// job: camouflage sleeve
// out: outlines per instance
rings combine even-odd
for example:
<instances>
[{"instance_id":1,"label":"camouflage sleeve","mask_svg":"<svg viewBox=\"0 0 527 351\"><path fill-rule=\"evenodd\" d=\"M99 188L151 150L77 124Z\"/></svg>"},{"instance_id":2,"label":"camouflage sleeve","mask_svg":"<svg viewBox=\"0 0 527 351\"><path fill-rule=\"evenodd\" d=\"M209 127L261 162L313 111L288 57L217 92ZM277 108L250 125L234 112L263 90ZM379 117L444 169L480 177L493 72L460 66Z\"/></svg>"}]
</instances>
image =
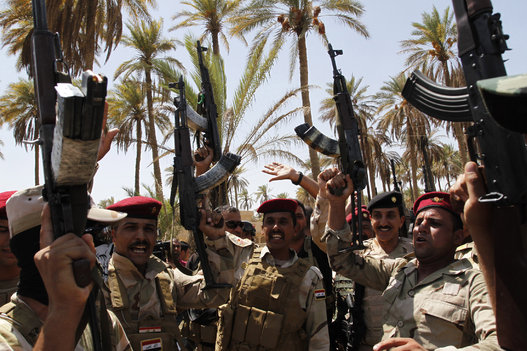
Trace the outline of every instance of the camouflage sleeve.
<instances>
[{"instance_id":1,"label":"camouflage sleeve","mask_svg":"<svg viewBox=\"0 0 527 351\"><path fill-rule=\"evenodd\" d=\"M177 269L172 270L175 288L173 295L178 309L199 308L209 308L216 307L226 302L229 296L230 288L204 289L205 285L205 280L203 275L199 273L191 276L183 273Z\"/></svg>"},{"instance_id":2,"label":"camouflage sleeve","mask_svg":"<svg viewBox=\"0 0 527 351\"><path fill-rule=\"evenodd\" d=\"M241 279L244 271L243 264L248 261L256 245L250 240L240 238L233 234L227 232L225 236L214 241L206 240L208 254L211 265L217 269L217 275L221 281L234 285Z\"/></svg>"},{"instance_id":3,"label":"camouflage sleeve","mask_svg":"<svg viewBox=\"0 0 527 351\"><path fill-rule=\"evenodd\" d=\"M324 198L317 195L314 209L310 221L310 226L312 238L314 243L323 251L327 253L326 242L322 238L325 231L326 224L328 219L329 207L329 202L327 198Z\"/></svg>"},{"instance_id":4,"label":"camouflage sleeve","mask_svg":"<svg viewBox=\"0 0 527 351\"><path fill-rule=\"evenodd\" d=\"M391 276L400 266L405 264L406 260L378 259L367 256L363 257L356 251L351 249L352 237L348 223L343 230L336 231L326 228L326 234L324 235L327 245L327 251L332 269L338 273L358 283L377 290L383 291L388 285Z\"/></svg>"},{"instance_id":5,"label":"camouflage sleeve","mask_svg":"<svg viewBox=\"0 0 527 351\"><path fill-rule=\"evenodd\" d=\"M307 317L305 325L305 330L309 339L309 351L329 350L329 337L325 299L326 294L323 286L322 275L320 271L317 267L311 267L306 274L299 289L299 297L301 306L306 309Z\"/></svg>"},{"instance_id":6,"label":"camouflage sleeve","mask_svg":"<svg viewBox=\"0 0 527 351\"><path fill-rule=\"evenodd\" d=\"M3 316L0 320L0 350L4 351L30 351L34 348L29 344L18 330L14 328L12 324L3 319Z\"/></svg>"}]
</instances>

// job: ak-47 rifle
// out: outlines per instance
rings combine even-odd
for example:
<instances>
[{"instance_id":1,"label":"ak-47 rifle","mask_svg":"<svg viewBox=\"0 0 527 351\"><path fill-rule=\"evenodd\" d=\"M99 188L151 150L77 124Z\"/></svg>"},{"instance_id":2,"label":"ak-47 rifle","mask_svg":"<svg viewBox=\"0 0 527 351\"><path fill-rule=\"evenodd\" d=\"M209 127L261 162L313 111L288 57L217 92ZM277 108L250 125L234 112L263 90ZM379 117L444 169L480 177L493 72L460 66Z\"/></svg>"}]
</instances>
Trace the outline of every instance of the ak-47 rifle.
<instances>
[{"instance_id":1,"label":"ak-47 rifle","mask_svg":"<svg viewBox=\"0 0 527 351\"><path fill-rule=\"evenodd\" d=\"M213 162L217 162L220 158L222 154L221 151L221 144L217 124L218 113L217 115L217 107L215 103L212 85L207 67L205 66L202 53L208 49L200 45L200 41L197 41L197 50L201 79L201 90L198 96L198 112L204 116L207 122L207 129L205 132L205 136L207 140L207 144L213 149Z\"/></svg>"},{"instance_id":2,"label":"ak-47 rifle","mask_svg":"<svg viewBox=\"0 0 527 351\"><path fill-rule=\"evenodd\" d=\"M63 60L59 37L49 31L47 25L45 0L32 0L34 27L31 43L32 68L40 129L45 185L43 195L50 207L54 236L59 237L67 233L73 233L79 236L83 235L89 207L89 199L87 187L94 173L102 128L107 82L105 77L94 74L90 71L84 72L82 79L82 90L72 86L70 75L58 71L57 64ZM88 318L92 332L95 350L101 350L109 346L107 333L102 333L97 321L95 303L99 289L93 288L88 300L83 321ZM77 285L84 287L92 281L88 260L78 260L73 263L74 274ZM79 330L84 328L81 323Z\"/></svg>"},{"instance_id":3,"label":"ak-47 rifle","mask_svg":"<svg viewBox=\"0 0 527 351\"><path fill-rule=\"evenodd\" d=\"M240 156L231 153L221 154L221 149L219 150L221 157L214 167L198 177L194 177L194 161L192 155L190 133L187 117L187 107L185 95L185 84L181 76L179 82L168 85L179 90L179 96L173 100L177 108L175 115L175 127L174 131L175 151L173 170L173 179L170 199L170 203L173 209L177 190L179 193L180 220L185 229L192 231L197 251L199 255L206 284L205 289L230 287L229 284L216 283L209 263L202 232L198 229L200 218L198 201L204 192L215 187L224 181L241 161Z\"/></svg>"},{"instance_id":4,"label":"ak-47 rifle","mask_svg":"<svg viewBox=\"0 0 527 351\"><path fill-rule=\"evenodd\" d=\"M352 215L353 249L363 249L362 217L361 212L362 191L366 185L366 170L363 160L359 140L360 133L357 120L354 114L352 102L346 84L346 80L336 65L335 57L343 54L342 50L334 50L329 43L328 51L332 64L334 81L333 86L334 99L337 107L337 119L336 124L338 137L338 141L332 139L319 132L314 126L310 126L306 123L296 127L295 131L299 137L311 147L327 156L339 157L340 167L343 173L349 174L354 185L355 193L351 195L351 213L356 214L356 208L359 215ZM363 286L356 284L353 307L351 311L353 322L349 343L352 350L357 350L365 334L362 304L364 290ZM337 193L343 189L335 189Z\"/></svg>"},{"instance_id":5,"label":"ak-47 rifle","mask_svg":"<svg viewBox=\"0 0 527 351\"><path fill-rule=\"evenodd\" d=\"M362 191L366 185L366 169L364 164L360 147L359 138L360 133L357 120L355 117L349 92L347 91L346 82L344 77L336 66L335 57L342 54L342 50L333 50L332 45L328 44L328 52L332 63L334 84L333 85L334 98L337 109L337 120L336 124L338 137L338 141L330 138L324 135L314 127L306 123L300 125L295 128L295 131L299 137L311 147L324 154L333 157L339 157L340 167L343 173L349 174L353 182L355 191L357 195L356 200L354 195L351 196L352 212L354 215L356 207L360 212L362 197ZM362 216L353 216L354 221L352 225L354 248L359 249L364 247L362 243ZM356 218L358 223L354 223Z\"/></svg>"},{"instance_id":6,"label":"ak-47 rifle","mask_svg":"<svg viewBox=\"0 0 527 351\"><path fill-rule=\"evenodd\" d=\"M494 234L511 233L508 238L501 237L494 242L493 267L488 267L495 279L489 283L489 290L495 292L494 296L499 296L494 303L496 314L498 337L501 346L507 349L523 349L527 341L524 331L527 327L527 300L523 297L524 283L517 277L527 275L525 260L526 254L522 243L525 238L525 209L527 190L527 152L523 135L503 128L489 114L477 85L477 81L506 75L504 63L501 55L507 50L506 41L509 37L503 34L500 15L494 14L490 0L453 0L458 32L458 52L463 68L467 88L449 88L438 85L415 71L407 81L402 94L410 103L423 112L438 119L456 122L474 122L467 130L469 138L469 151L473 161L482 161L485 166L484 171L486 180L487 194L481 197L479 201L493 204L495 216L492 230ZM477 148L472 141L477 138Z\"/></svg>"},{"instance_id":7,"label":"ak-47 rifle","mask_svg":"<svg viewBox=\"0 0 527 351\"><path fill-rule=\"evenodd\" d=\"M391 169L393 178L393 182L394 190L398 192L402 193L399 185L397 181L395 170L395 164L393 159L390 159Z\"/></svg>"}]
</instances>

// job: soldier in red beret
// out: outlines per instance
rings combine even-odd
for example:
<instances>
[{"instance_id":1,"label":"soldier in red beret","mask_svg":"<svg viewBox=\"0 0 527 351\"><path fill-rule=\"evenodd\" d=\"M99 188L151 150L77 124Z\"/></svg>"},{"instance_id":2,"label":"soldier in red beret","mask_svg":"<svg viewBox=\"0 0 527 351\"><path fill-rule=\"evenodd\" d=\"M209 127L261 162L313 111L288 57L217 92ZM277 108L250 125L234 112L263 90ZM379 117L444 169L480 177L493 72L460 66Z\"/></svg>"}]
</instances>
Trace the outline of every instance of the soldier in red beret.
<instances>
[{"instance_id":1,"label":"soldier in red beret","mask_svg":"<svg viewBox=\"0 0 527 351\"><path fill-rule=\"evenodd\" d=\"M299 259L295 251L290 246L295 234L300 230L295 214L298 206L296 201L291 199L274 199L263 202L257 210L263 216L262 231L267 243L265 247L256 247L251 241L240 239L240 246L235 246L232 242L224 241L236 260L235 267L242 266L234 273L238 282L231 292L231 296L228 304L220 306L216 350L236 350L254 348L270 350L329 350L329 341L324 290L321 271L304 259ZM220 240L213 244L220 245ZM261 323L264 317L267 322Z\"/></svg>"},{"instance_id":2,"label":"soldier in red beret","mask_svg":"<svg viewBox=\"0 0 527 351\"><path fill-rule=\"evenodd\" d=\"M10 301L11 295L16 291L19 278L20 269L17 264L17 260L13 253L11 252L9 244L10 239L8 221L6 209L6 201L17 191L9 191L0 193L0 306L1 306Z\"/></svg>"},{"instance_id":3,"label":"soldier in red beret","mask_svg":"<svg viewBox=\"0 0 527 351\"><path fill-rule=\"evenodd\" d=\"M383 340L372 348L376 351L397 348L408 350L423 350L456 349L470 346L492 350L500 350L497 341L495 319L489 300L485 282L481 273L473 268L469 260L455 260L454 255L456 248L464 238L460 217L452 210L448 193L435 192L426 194L417 199L414 208L416 219L413 229L414 259L409 255L394 260L379 259L350 250L341 250L349 247L352 239L349 227L345 221L345 202L353 191L353 184L349 175L337 174L327 182L328 189L336 187L345 189L339 197L328 192L329 206L328 228L326 233L328 253L332 267L339 273L365 286L383 291L383 296L388 307L383 326Z\"/></svg>"},{"instance_id":4,"label":"soldier in red beret","mask_svg":"<svg viewBox=\"0 0 527 351\"><path fill-rule=\"evenodd\" d=\"M110 292L107 296L108 305L119 317L134 350L158 349L175 350L182 347L179 333L177 315L182 309L215 307L226 301L230 289L213 289L203 290L205 283L202 275L187 276L160 260L152 254L158 233L157 226L157 219L163 203L151 198L136 196L117 202L107 208L125 213L128 215L113 227L112 236L115 248L109 263L107 284ZM232 283L232 279L228 275L223 281L219 271L230 265L221 259L210 263L214 273L218 277L217 282ZM199 229L211 239L218 239L217 230L207 230L213 227L205 224L207 217L203 212Z\"/></svg>"}]
</instances>

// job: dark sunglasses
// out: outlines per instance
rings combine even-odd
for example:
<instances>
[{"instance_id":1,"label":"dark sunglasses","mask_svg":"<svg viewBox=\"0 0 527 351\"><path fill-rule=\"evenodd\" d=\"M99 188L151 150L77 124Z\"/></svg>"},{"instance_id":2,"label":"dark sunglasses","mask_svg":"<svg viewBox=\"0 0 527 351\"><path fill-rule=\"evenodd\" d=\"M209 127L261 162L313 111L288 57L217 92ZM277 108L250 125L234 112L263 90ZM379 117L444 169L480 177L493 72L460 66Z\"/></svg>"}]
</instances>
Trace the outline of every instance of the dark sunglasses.
<instances>
[{"instance_id":1,"label":"dark sunglasses","mask_svg":"<svg viewBox=\"0 0 527 351\"><path fill-rule=\"evenodd\" d=\"M226 221L225 223L226 227L230 229L234 229L239 226L240 227L242 227L243 223L240 221Z\"/></svg>"}]
</instances>

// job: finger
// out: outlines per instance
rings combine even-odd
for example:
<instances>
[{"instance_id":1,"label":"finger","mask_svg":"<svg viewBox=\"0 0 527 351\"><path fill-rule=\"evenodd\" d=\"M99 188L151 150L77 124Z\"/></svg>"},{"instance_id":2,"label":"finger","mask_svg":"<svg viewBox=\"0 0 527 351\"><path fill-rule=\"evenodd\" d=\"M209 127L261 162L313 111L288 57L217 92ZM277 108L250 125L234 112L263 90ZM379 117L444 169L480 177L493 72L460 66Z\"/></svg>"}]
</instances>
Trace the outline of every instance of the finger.
<instances>
[{"instance_id":1,"label":"finger","mask_svg":"<svg viewBox=\"0 0 527 351\"><path fill-rule=\"evenodd\" d=\"M85 241L85 242L89 247L91 252L92 251L94 253L96 252L94 244L93 237L91 234L85 234L83 235L82 235L81 239Z\"/></svg>"},{"instance_id":2,"label":"finger","mask_svg":"<svg viewBox=\"0 0 527 351\"><path fill-rule=\"evenodd\" d=\"M43 208L41 215L41 219L40 242L40 248L42 249L48 246L53 242L54 238L53 228L52 225L50 209L48 204L46 203Z\"/></svg>"},{"instance_id":3,"label":"finger","mask_svg":"<svg viewBox=\"0 0 527 351\"><path fill-rule=\"evenodd\" d=\"M467 191L469 195L469 198L478 199L482 196L486 194L485 186L483 178L480 173L477 164L473 162L468 162L465 166L465 178L467 186Z\"/></svg>"},{"instance_id":4,"label":"finger","mask_svg":"<svg viewBox=\"0 0 527 351\"><path fill-rule=\"evenodd\" d=\"M373 350L376 351L387 350L393 347L401 346L407 344L407 340L403 338L391 338L380 342L375 345L374 344Z\"/></svg>"},{"instance_id":5,"label":"finger","mask_svg":"<svg viewBox=\"0 0 527 351\"><path fill-rule=\"evenodd\" d=\"M112 128L107 132L106 137L107 138L109 143L111 143L111 142L117 134L118 134L120 130L117 128Z\"/></svg>"}]
</instances>

